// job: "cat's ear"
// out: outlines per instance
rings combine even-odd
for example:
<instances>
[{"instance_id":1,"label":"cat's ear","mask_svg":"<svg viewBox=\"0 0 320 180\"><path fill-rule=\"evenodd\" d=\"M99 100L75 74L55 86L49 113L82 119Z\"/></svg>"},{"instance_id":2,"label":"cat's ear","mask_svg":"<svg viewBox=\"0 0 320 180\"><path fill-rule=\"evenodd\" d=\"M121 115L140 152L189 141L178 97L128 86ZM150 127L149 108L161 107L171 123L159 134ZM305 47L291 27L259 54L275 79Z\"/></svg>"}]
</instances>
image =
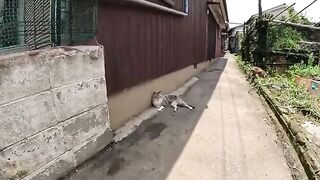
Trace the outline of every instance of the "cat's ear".
<instances>
[{"instance_id":1,"label":"cat's ear","mask_svg":"<svg viewBox=\"0 0 320 180\"><path fill-rule=\"evenodd\" d=\"M158 91L157 94L159 94L163 91Z\"/></svg>"}]
</instances>

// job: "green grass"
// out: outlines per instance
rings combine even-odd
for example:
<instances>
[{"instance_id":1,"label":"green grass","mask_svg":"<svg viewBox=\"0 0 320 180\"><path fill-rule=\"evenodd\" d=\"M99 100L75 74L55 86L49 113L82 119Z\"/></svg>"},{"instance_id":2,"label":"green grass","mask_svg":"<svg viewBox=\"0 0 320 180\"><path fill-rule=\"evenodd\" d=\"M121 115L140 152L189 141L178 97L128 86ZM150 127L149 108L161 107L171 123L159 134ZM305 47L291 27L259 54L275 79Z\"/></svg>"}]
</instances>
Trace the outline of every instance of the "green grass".
<instances>
[{"instance_id":1,"label":"green grass","mask_svg":"<svg viewBox=\"0 0 320 180\"><path fill-rule=\"evenodd\" d=\"M320 74L320 69L318 66L314 67L306 66L294 66L289 69L286 74L281 75L277 75L263 79L258 79L257 81L259 86L264 87L270 90L270 92L274 99L278 101L283 107L292 109L297 112L309 112L320 119L320 96L315 97L310 94L303 86L298 86L295 82L296 76L307 77L312 78L310 77L315 77Z\"/></svg>"},{"instance_id":2,"label":"green grass","mask_svg":"<svg viewBox=\"0 0 320 180\"><path fill-rule=\"evenodd\" d=\"M237 55L239 56L236 56L236 61L239 67L242 71L243 73L248 74L250 70L252 67L252 65L251 64L244 61L242 59L241 55Z\"/></svg>"},{"instance_id":3,"label":"green grass","mask_svg":"<svg viewBox=\"0 0 320 180\"><path fill-rule=\"evenodd\" d=\"M317 117L320 118L320 96L314 98L310 93L305 90L305 87L296 85L295 80L296 76L306 77L307 78L320 77L320 66L312 66L310 65L306 66L298 65L294 65L284 74L280 75L276 74L273 76L265 78L258 78L256 81L256 85L265 88L269 90L270 94L274 100L278 101L281 106L288 109L292 110L295 112L308 112ZM241 56L237 56L237 62L240 69L247 75L252 66L249 64L241 60Z\"/></svg>"}]
</instances>

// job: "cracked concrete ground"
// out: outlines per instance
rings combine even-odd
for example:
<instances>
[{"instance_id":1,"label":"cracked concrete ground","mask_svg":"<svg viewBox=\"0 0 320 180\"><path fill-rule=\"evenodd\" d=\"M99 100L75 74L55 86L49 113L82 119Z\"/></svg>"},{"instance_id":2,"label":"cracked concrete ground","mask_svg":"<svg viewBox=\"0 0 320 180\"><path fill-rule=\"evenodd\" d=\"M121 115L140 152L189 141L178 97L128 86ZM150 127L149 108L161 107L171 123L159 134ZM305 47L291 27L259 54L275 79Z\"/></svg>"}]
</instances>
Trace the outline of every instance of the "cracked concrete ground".
<instances>
[{"instance_id":1,"label":"cracked concrete ground","mask_svg":"<svg viewBox=\"0 0 320 180\"><path fill-rule=\"evenodd\" d=\"M218 60L207 70L198 75L200 80L183 96L185 100L196 107L195 112L180 108L176 114L169 107L155 117L145 122L131 135L119 143L105 149L65 178L71 180L190 180L285 180L292 179L290 171L282 152L282 148L278 145L275 130L267 122L268 115L260 101L248 93L249 87L244 77L238 69L235 60L229 55Z\"/></svg>"}]
</instances>

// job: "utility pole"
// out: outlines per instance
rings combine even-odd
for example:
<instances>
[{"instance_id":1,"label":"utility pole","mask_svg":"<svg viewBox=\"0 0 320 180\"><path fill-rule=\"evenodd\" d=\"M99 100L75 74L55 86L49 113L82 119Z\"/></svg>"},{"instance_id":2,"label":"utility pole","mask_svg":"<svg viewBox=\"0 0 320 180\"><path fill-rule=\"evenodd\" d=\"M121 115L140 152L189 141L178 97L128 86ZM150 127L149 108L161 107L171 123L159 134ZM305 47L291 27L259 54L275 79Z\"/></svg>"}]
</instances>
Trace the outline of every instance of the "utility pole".
<instances>
[{"instance_id":1,"label":"utility pole","mask_svg":"<svg viewBox=\"0 0 320 180\"><path fill-rule=\"evenodd\" d=\"M262 16L262 0L258 0L259 16L260 19Z\"/></svg>"},{"instance_id":2,"label":"utility pole","mask_svg":"<svg viewBox=\"0 0 320 180\"><path fill-rule=\"evenodd\" d=\"M266 47L267 33L267 22L263 20L262 14L263 16L262 7L262 0L258 0L259 16L257 22L256 28L257 32L257 47L254 57L254 64L258 65L258 66L262 67L265 57L263 51L264 51L268 48Z\"/></svg>"}]
</instances>

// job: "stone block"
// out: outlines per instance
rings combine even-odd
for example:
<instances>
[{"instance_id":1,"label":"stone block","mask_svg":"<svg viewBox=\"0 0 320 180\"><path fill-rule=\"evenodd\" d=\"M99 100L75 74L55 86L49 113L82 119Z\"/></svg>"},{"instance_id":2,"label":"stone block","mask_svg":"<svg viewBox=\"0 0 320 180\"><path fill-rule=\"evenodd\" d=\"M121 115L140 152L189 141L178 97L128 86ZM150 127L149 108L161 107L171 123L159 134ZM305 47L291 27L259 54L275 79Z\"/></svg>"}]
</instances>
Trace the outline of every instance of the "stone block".
<instances>
[{"instance_id":1,"label":"stone block","mask_svg":"<svg viewBox=\"0 0 320 180\"><path fill-rule=\"evenodd\" d=\"M75 84L58 88L53 90L54 98L55 105L57 114L59 121L64 121L64 120L74 116L88 110L98 106L106 103L106 83L104 78L99 78L88 81Z\"/></svg>"},{"instance_id":2,"label":"stone block","mask_svg":"<svg viewBox=\"0 0 320 180\"><path fill-rule=\"evenodd\" d=\"M110 129L109 129L99 134L94 136L88 139L80 144L76 147L69 151L68 151L45 166L39 169L33 173L28 176L23 179L25 180L55 180L66 175L66 173L74 168L78 165L82 163L90 157L91 157L98 152L108 145L113 139L113 135Z\"/></svg>"},{"instance_id":3,"label":"stone block","mask_svg":"<svg viewBox=\"0 0 320 180\"><path fill-rule=\"evenodd\" d=\"M113 135L111 130L107 103L106 86L104 67L103 48L95 46L71 47L53 48L4 56L0 57L0 173L0 180L15 179L57 179L99 151L113 140Z\"/></svg>"},{"instance_id":4,"label":"stone block","mask_svg":"<svg viewBox=\"0 0 320 180\"><path fill-rule=\"evenodd\" d=\"M0 150L8 146L9 145L21 140L49 127L57 123L56 115L55 113L52 94L49 91L33 96L26 98L20 100L0 107Z\"/></svg>"},{"instance_id":5,"label":"stone block","mask_svg":"<svg viewBox=\"0 0 320 180\"><path fill-rule=\"evenodd\" d=\"M78 144L83 141L103 132L107 130L106 122L108 121L108 117L107 106L105 105L106 106L101 106L86 112L80 115L75 117L68 120L62 124L62 131L64 139L64 142L68 150L72 149L73 148Z\"/></svg>"},{"instance_id":6,"label":"stone block","mask_svg":"<svg viewBox=\"0 0 320 180\"><path fill-rule=\"evenodd\" d=\"M98 47L92 47L88 49L83 48L79 47L75 47L75 49L80 49L80 51L74 51L73 49L74 54L71 54L71 52L65 52L66 54L70 53L70 56L62 56L55 58L51 65L51 70L53 75L52 80L52 87L54 88L62 86L76 83L91 79L105 76L104 65L104 61L102 53L104 51ZM93 56L97 58L92 58L92 54L94 54Z\"/></svg>"},{"instance_id":7,"label":"stone block","mask_svg":"<svg viewBox=\"0 0 320 180\"><path fill-rule=\"evenodd\" d=\"M64 153L67 149L63 141L63 134L61 128L52 128L34 136L24 140L19 143L9 147L0 152L0 175L8 179L13 178L22 178L33 172L36 169L40 168L47 163L53 160L57 157Z\"/></svg>"},{"instance_id":8,"label":"stone block","mask_svg":"<svg viewBox=\"0 0 320 180\"><path fill-rule=\"evenodd\" d=\"M35 94L50 89L50 73L48 65L48 59L40 58L30 58L28 54L16 56L8 56L0 59L0 105L5 103Z\"/></svg>"},{"instance_id":9,"label":"stone block","mask_svg":"<svg viewBox=\"0 0 320 180\"><path fill-rule=\"evenodd\" d=\"M15 177L20 178L30 174L33 170L38 169L45 165L52 160L56 161L59 156L66 152L70 151L87 140L97 136L108 130L106 126L107 116L107 106L102 106L79 115L55 126L48 130L41 132L36 135L10 147L5 149L0 154L0 165L2 173L6 177ZM70 165L70 162L64 162L60 165ZM108 144L104 144L105 147ZM86 156L85 154L80 156Z\"/></svg>"}]
</instances>

